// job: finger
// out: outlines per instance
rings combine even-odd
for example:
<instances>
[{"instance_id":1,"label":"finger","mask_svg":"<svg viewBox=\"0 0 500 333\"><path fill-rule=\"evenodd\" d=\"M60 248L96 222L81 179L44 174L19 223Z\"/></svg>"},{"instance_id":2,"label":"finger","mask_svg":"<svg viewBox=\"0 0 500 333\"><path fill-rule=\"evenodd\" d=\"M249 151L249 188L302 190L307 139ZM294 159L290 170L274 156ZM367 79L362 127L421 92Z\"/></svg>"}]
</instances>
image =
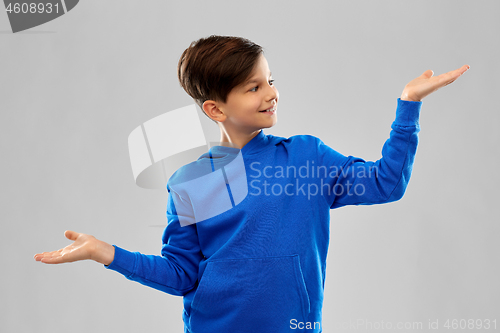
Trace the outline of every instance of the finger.
<instances>
[{"instance_id":1,"label":"finger","mask_svg":"<svg viewBox=\"0 0 500 333\"><path fill-rule=\"evenodd\" d=\"M465 65L460 68L456 70L459 74L459 76L466 72L466 71L470 69L470 66L469 65Z\"/></svg>"},{"instance_id":2,"label":"finger","mask_svg":"<svg viewBox=\"0 0 500 333\"><path fill-rule=\"evenodd\" d=\"M55 257L53 256L60 255L63 249L59 249L59 250L48 252L39 253L34 256L34 259L37 261L41 261L41 259L46 258Z\"/></svg>"},{"instance_id":3,"label":"finger","mask_svg":"<svg viewBox=\"0 0 500 333\"><path fill-rule=\"evenodd\" d=\"M34 259L37 261L40 261L43 257L48 255L49 252L44 252L42 253L38 253L34 255Z\"/></svg>"},{"instance_id":4,"label":"finger","mask_svg":"<svg viewBox=\"0 0 500 333\"><path fill-rule=\"evenodd\" d=\"M43 263L50 264L57 264L62 263L64 262L61 256L54 256L52 257L44 257L39 260Z\"/></svg>"},{"instance_id":5,"label":"finger","mask_svg":"<svg viewBox=\"0 0 500 333\"><path fill-rule=\"evenodd\" d=\"M71 258L65 255L63 255L63 253L62 249L60 250L46 253L42 256L40 260L42 263L55 264L62 263L70 261Z\"/></svg>"},{"instance_id":6,"label":"finger","mask_svg":"<svg viewBox=\"0 0 500 333\"><path fill-rule=\"evenodd\" d=\"M453 80L457 79L460 76L467 71L469 67L466 65L462 66L462 67L455 70L449 72L444 75L446 78L447 76L449 77Z\"/></svg>"},{"instance_id":7,"label":"finger","mask_svg":"<svg viewBox=\"0 0 500 333\"><path fill-rule=\"evenodd\" d=\"M446 73L444 73L438 76L434 77L436 90L437 89L446 86L452 83L466 71L469 67L465 65L460 68Z\"/></svg>"},{"instance_id":8,"label":"finger","mask_svg":"<svg viewBox=\"0 0 500 333\"><path fill-rule=\"evenodd\" d=\"M39 256L34 259L39 262L43 262L43 260L46 260L50 257L43 256Z\"/></svg>"},{"instance_id":9,"label":"finger","mask_svg":"<svg viewBox=\"0 0 500 333\"><path fill-rule=\"evenodd\" d=\"M68 230L66 231L65 232L65 237L71 240L75 241L77 238L79 234L79 233L69 230Z\"/></svg>"},{"instance_id":10,"label":"finger","mask_svg":"<svg viewBox=\"0 0 500 333\"><path fill-rule=\"evenodd\" d=\"M471 67L467 65L462 66L462 67L444 74L442 74L444 78L445 78L449 80L455 80L464 73Z\"/></svg>"},{"instance_id":11,"label":"finger","mask_svg":"<svg viewBox=\"0 0 500 333\"><path fill-rule=\"evenodd\" d=\"M421 76L424 78L429 78L433 76L434 72L432 70L428 70L424 72Z\"/></svg>"}]
</instances>

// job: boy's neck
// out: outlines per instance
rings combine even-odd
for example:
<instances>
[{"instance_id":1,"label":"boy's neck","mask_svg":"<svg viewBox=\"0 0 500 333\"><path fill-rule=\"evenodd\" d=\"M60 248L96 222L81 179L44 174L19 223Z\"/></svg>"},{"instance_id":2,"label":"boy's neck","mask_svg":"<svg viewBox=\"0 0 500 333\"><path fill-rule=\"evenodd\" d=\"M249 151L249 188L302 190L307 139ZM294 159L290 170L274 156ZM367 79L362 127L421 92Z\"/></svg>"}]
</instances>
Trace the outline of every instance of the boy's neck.
<instances>
[{"instance_id":1,"label":"boy's neck","mask_svg":"<svg viewBox=\"0 0 500 333\"><path fill-rule=\"evenodd\" d=\"M262 129L259 129L248 133L240 131L230 131L226 129L221 126L221 138L220 140L221 144L228 143L232 146L237 147L241 149L250 141L259 134Z\"/></svg>"}]
</instances>

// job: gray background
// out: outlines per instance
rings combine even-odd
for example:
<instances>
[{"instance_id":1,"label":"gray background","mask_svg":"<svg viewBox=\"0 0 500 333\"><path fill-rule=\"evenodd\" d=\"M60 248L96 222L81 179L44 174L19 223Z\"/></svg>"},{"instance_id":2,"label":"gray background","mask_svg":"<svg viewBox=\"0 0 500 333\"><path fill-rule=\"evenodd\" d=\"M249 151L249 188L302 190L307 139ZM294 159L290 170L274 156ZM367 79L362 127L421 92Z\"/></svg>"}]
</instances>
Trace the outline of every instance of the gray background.
<instances>
[{"instance_id":1,"label":"gray background","mask_svg":"<svg viewBox=\"0 0 500 333\"><path fill-rule=\"evenodd\" d=\"M498 109L500 1L169 1L84 1L80 2L69 14L25 32L12 35L5 11L0 14L1 187L0 332L182 332L182 299L135 283L91 261L60 265L46 265L33 261L34 253L58 249L70 243L62 234L68 229L86 233L133 251L151 254L160 253L167 198L166 190L145 190L134 185L126 141L131 131L150 118L193 103L178 84L176 74L177 59L191 41L212 34L241 35L263 45L280 95L278 125L264 132L286 137L297 134L313 134L341 153L376 161L390 132L398 98L407 83L430 68L438 75L469 63L471 69L456 82L423 99L420 140L411 181L403 200L386 205L347 207L331 211L331 245L329 251L323 326L325 332L347 332L355 329L337 329L339 325L360 320L376 323L422 322L426 332L429 319L442 327L446 319L496 319L500 326L499 250L498 171L499 114ZM209 142L219 140L217 126L202 116ZM358 332L376 331L359 327Z\"/></svg>"}]
</instances>

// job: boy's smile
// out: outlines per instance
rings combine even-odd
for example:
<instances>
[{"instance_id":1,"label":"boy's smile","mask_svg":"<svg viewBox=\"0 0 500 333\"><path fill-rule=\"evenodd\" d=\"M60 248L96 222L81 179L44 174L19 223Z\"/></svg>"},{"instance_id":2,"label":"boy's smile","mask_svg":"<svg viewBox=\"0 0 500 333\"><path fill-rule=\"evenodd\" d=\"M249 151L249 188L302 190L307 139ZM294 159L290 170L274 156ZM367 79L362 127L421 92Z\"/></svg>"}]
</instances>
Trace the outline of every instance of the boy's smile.
<instances>
[{"instance_id":1,"label":"boy's smile","mask_svg":"<svg viewBox=\"0 0 500 333\"><path fill-rule=\"evenodd\" d=\"M279 93L273 82L266 58L262 54L258 60L252 73L247 81L232 89L227 98L226 103L217 102L217 107L222 114L218 120L220 125L229 138L234 139L229 142L240 141L236 137L253 137L263 128L268 128L274 126L277 122L277 109Z\"/></svg>"}]
</instances>

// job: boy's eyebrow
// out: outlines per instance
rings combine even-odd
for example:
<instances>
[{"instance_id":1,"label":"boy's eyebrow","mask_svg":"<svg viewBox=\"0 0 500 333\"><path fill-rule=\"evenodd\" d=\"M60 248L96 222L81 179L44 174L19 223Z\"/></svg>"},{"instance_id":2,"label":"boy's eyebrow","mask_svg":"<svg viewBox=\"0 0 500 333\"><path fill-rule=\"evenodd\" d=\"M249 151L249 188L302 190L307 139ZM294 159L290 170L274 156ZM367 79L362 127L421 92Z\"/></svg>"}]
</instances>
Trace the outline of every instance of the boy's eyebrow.
<instances>
[{"instance_id":1,"label":"boy's eyebrow","mask_svg":"<svg viewBox=\"0 0 500 333\"><path fill-rule=\"evenodd\" d=\"M258 83L258 80L256 79L250 79L246 81L242 84L246 86L247 85L251 83ZM271 77L272 75L272 71L271 73L270 71L268 76Z\"/></svg>"}]
</instances>

